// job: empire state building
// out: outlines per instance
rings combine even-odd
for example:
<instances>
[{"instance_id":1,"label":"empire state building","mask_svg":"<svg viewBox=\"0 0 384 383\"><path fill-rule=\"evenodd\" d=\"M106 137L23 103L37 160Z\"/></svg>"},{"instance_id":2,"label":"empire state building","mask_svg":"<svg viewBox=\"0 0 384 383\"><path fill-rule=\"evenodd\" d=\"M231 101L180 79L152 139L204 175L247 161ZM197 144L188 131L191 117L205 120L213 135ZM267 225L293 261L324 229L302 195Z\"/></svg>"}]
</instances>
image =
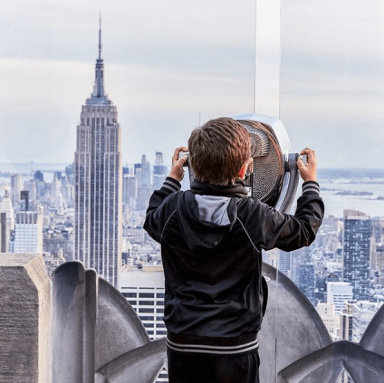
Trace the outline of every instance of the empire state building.
<instances>
[{"instance_id":1,"label":"empire state building","mask_svg":"<svg viewBox=\"0 0 384 383\"><path fill-rule=\"evenodd\" d=\"M104 92L104 66L102 57L101 32L100 24L99 35L99 55L96 62L94 91L81 108L80 123L77 127L76 149L74 164L75 186L75 213L74 242L75 258L83 262L87 268L95 268L99 275L118 288L119 284L118 276L121 265L122 209L122 178L121 133L117 118L118 118L117 108Z\"/></svg>"}]
</instances>

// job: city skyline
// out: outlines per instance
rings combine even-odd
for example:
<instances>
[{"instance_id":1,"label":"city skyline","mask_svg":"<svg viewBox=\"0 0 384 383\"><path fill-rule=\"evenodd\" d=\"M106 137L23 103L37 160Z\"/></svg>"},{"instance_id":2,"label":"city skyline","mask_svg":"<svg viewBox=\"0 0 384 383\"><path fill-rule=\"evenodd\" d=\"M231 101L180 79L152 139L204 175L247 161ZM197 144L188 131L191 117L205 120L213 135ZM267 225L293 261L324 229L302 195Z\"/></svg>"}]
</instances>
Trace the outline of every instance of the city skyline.
<instances>
[{"instance_id":1,"label":"city skyline","mask_svg":"<svg viewBox=\"0 0 384 383\"><path fill-rule=\"evenodd\" d=\"M212 0L206 2L182 3L172 0L165 3L114 0L107 7L100 1L79 1L23 1L17 4L7 1L0 19L0 27L7 36L0 54L0 76L5 90L0 107L3 124L0 163L39 162L71 162L75 140L71 127L78 122L78 106L88 94L88 85L93 77L91 66L96 45L93 36L100 10L103 16L105 36L108 88L120 109L120 123L124 132L122 150L124 163L134 163L142 154L153 155L157 150L166 154L165 162L169 163L173 148L186 143L190 132L198 123L213 117L254 111L254 51L255 1L248 1L240 7L232 2ZM290 135L293 151L299 151L304 146L314 147L318 152L319 164L322 168L372 167L383 166L374 159L384 150L384 132L381 128L384 104L380 85L383 77L380 38L384 30L379 22L384 7L372 4L361 7L361 2L340 0L336 3L315 1L306 6L302 0L291 0L282 6L281 105L280 116ZM330 27L324 31L324 22ZM25 106L20 114L20 104Z\"/></svg>"}]
</instances>

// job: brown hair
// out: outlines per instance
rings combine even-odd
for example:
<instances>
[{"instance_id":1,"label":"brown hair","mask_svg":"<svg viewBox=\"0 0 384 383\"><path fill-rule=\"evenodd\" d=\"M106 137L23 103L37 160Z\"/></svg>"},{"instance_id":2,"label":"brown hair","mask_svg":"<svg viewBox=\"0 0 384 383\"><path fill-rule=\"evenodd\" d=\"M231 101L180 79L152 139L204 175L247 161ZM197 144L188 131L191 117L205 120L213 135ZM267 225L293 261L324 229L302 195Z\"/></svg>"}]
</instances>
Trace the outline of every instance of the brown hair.
<instances>
[{"instance_id":1,"label":"brown hair","mask_svg":"<svg viewBox=\"0 0 384 383\"><path fill-rule=\"evenodd\" d=\"M239 172L242 167L250 157L250 136L246 129L238 122L230 118L219 118L207 121L204 125L193 130L188 141L189 159L196 179L216 185L220 185L233 184L236 178L238 178Z\"/></svg>"}]
</instances>

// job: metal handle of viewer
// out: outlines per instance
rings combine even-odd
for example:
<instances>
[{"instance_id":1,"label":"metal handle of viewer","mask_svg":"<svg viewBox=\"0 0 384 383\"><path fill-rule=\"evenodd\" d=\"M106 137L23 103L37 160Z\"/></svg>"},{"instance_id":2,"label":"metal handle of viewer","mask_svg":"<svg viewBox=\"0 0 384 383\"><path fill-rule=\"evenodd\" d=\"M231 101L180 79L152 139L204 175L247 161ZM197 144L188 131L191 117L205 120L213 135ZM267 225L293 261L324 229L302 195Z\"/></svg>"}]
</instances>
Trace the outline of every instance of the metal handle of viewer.
<instances>
[{"instance_id":1,"label":"metal handle of viewer","mask_svg":"<svg viewBox=\"0 0 384 383\"><path fill-rule=\"evenodd\" d=\"M276 207L280 212L285 213L289 212L293 204L297 190L299 179L299 171L297 167L297 161L299 157L299 153L289 153L288 158L285 163L285 167L286 173L284 182L287 186L284 194L283 192L283 197L282 201L279 201Z\"/></svg>"}]
</instances>

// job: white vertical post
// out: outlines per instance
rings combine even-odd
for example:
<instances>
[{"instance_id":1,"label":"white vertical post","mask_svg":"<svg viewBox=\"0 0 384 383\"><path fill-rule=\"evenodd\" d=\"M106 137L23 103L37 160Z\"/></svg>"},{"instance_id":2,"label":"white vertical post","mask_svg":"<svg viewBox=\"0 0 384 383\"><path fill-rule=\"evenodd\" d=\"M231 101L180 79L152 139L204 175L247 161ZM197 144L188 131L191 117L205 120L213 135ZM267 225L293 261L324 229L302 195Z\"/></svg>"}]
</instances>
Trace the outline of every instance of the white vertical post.
<instances>
[{"instance_id":1,"label":"white vertical post","mask_svg":"<svg viewBox=\"0 0 384 383\"><path fill-rule=\"evenodd\" d=\"M280 76L280 20L281 0L256 0L256 16L255 73L255 113L273 116L278 118L280 106L279 100Z\"/></svg>"}]
</instances>

